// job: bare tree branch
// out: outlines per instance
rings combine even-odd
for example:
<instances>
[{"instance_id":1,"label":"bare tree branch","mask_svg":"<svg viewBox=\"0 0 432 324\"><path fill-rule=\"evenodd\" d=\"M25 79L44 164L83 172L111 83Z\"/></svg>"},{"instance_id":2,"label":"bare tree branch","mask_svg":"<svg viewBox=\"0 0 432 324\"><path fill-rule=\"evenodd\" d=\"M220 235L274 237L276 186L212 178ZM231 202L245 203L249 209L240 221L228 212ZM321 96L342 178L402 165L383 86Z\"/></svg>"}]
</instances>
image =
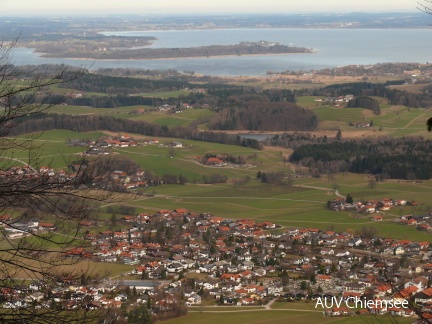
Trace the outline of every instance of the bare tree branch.
<instances>
[{"instance_id":1,"label":"bare tree branch","mask_svg":"<svg viewBox=\"0 0 432 324\"><path fill-rule=\"evenodd\" d=\"M12 50L18 40L8 44L0 43L0 322L37 323L83 323L92 322L101 316L101 312L85 310L87 301L76 302L72 308L68 304L70 300L59 298L60 302L56 302L51 291L57 287L61 281L73 282L79 280L80 276L97 277L97 273L81 270L76 267L66 267L77 264L77 259L72 257L71 249L81 249L91 254L91 248L80 237L80 222L88 218L92 204L98 201L105 201L111 196L101 191L91 190L94 180L104 177L111 161L107 159L102 160L89 157L84 154L76 163L79 167L72 173L49 175L39 170L41 146L36 144L31 138L8 138L10 130L23 120L47 111L52 107L64 101L67 97L55 94L55 86L74 80L87 71L83 69L73 69L63 66L45 71L34 68L15 67L12 63ZM22 284L33 280L43 282L44 297L40 300L34 300L30 291ZM26 165L20 166L20 161L14 154L15 150L27 152ZM39 225L43 221L57 229L53 231L41 230Z\"/></svg>"}]
</instances>

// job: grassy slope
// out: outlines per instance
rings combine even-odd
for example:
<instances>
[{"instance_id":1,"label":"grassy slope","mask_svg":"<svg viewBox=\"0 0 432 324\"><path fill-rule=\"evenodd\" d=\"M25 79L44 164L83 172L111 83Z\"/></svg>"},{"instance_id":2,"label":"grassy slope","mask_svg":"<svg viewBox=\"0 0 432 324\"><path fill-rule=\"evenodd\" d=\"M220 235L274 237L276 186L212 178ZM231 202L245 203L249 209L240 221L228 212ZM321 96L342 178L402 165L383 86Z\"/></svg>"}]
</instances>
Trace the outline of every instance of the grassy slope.
<instances>
[{"instance_id":1,"label":"grassy slope","mask_svg":"<svg viewBox=\"0 0 432 324\"><path fill-rule=\"evenodd\" d=\"M350 137L371 136L375 137L388 135L398 137L410 135L421 136L428 138L432 138L432 134L428 133L425 126L426 120L432 116L432 112L430 109L410 108L403 106L399 106L381 105L381 115L375 115L370 111L366 109L356 108L347 108L331 107L324 105L318 105L314 101L314 97L301 97L297 103L303 107L312 109L318 117L320 122L318 128L320 130L332 130L341 129L345 135ZM361 129L348 126L349 122L358 122L365 123L373 121L374 127Z\"/></svg>"},{"instance_id":2,"label":"grassy slope","mask_svg":"<svg viewBox=\"0 0 432 324\"><path fill-rule=\"evenodd\" d=\"M188 109L176 114L172 113L155 111L149 111L151 107L145 106L128 106L113 108L95 108L83 106L64 105L60 106L57 106L50 109L50 113L55 113L75 115L98 115L135 120L139 120L162 125L166 125L170 127L179 126L188 127L192 121L199 119L205 119L210 117L215 113L208 109ZM141 114L131 114L129 113L139 108L148 109L148 112Z\"/></svg>"},{"instance_id":3,"label":"grassy slope","mask_svg":"<svg viewBox=\"0 0 432 324\"><path fill-rule=\"evenodd\" d=\"M127 204L137 207L143 211L155 211L165 208L176 208L183 207L195 212L211 212L218 216L230 218L252 218L258 221L269 220L288 227L318 227L324 229L334 228L338 230L358 230L363 226L373 226L378 229L379 235L410 239L418 241L431 239L429 234L417 231L413 228L397 224L393 220L404 214L428 212L432 207L430 200L431 180L420 183L405 181L390 181L379 183L375 189L368 188L368 180L366 176L353 174L337 175L330 179L324 177L320 179L310 178L295 179L293 187L264 184L255 178L258 170L269 172L274 171L288 170L281 162L277 151L259 151L243 147L192 141L183 141L184 149L177 149L173 158L169 156L168 148L155 145L115 149L115 153L131 157L144 169L162 175L166 173L183 174L191 180L200 180L203 174L220 173L232 179L249 176L252 180L243 187L238 187L231 181L225 184L206 185L189 183L185 185L167 185L147 188L144 193L153 193L153 197L142 196L136 199L129 200ZM400 207L387 212L383 222L376 223L371 221L371 216L366 216L355 219L350 212L332 212L325 209L325 203L335 197L332 188L336 182L342 195L350 194L356 199L379 199L386 198L416 200L425 204L415 207ZM95 138L100 136L100 132L82 134L69 131L59 130L45 133L37 137L36 143L44 143L42 155L46 159L42 162L51 162L56 167L63 167L67 160L73 159L74 154L83 149L66 146L65 141L69 138ZM194 157L210 152L249 156L249 162L259 166L243 166L236 168L223 168L207 167L197 163ZM26 161L27 157L23 152L15 151L14 156ZM161 143L169 143L172 139L160 139Z\"/></svg>"}]
</instances>

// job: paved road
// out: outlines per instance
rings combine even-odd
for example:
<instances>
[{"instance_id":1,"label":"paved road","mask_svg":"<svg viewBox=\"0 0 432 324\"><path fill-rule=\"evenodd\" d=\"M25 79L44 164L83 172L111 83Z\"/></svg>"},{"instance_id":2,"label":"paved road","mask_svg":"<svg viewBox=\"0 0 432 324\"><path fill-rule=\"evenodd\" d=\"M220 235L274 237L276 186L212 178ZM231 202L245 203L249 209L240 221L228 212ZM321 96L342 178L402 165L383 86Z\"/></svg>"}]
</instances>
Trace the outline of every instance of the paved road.
<instances>
[{"instance_id":1,"label":"paved road","mask_svg":"<svg viewBox=\"0 0 432 324\"><path fill-rule=\"evenodd\" d=\"M218 313L225 313L246 312L267 311L286 311L307 312L317 312L322 313L322 311L318 310L308 310L292 308L286 309L288 308L280 309L272 309L271 306L275 303L277 299L273 298L261 309L248 309L247 310L248 306L241 306L244 308L240 309L237 307L233 307L233 310L201 310L199 309L203 306L189 306L189 312ZM221 306L213 305L215 306L204 306L207 308L213 307L216 308Z\"/></svg>"}]
</instances>

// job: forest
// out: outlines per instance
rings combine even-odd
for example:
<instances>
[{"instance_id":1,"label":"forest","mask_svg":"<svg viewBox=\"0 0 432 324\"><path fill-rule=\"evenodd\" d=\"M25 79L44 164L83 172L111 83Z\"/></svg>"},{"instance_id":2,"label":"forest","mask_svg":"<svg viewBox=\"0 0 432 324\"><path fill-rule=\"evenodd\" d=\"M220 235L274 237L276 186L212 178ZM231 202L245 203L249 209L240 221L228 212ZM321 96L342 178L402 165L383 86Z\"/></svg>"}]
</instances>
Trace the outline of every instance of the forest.
<instances>
[{"instance_id":1,"label":"forest","mask_svg":"<svg viewBox=\"0 0 432 324\"><path fill-rule=\"evenodd\" d=\"M80 91L89 92L98 92L110 94L120 94L124 95L128 94L158 91L177 90L192 87L194 86L188 82L173 80L156 80L139 78L125 77L116 77L97 74L87 73L63 85L63 87Z\"/></svg>"},{"instance_id":2,"label":"forest","mask_svg":"<svg viewBox=\"0 0 432 324\"><path fill-rule=\"evenodd\" d=\"M297 92L296 95L304 96L305 95L318 96L335 97L345 95L364 96L362 97L375 96L386 98L389 105L404 105L413 108L424 108L432 106L432 95L427 87L420 93L415 93L394 89L388 88L389 85L395 84L395 82L381 83L359 82L354 83L340 84L332 85L317 89L304 89Z\"/></svg>"},{"instance_id":3,"label":"forest","mask_svg":"<svg viewBox=\"0 0 432 324\"><path fill-rule=\"evenodd\" d=\"M375 115L379 115L381 112L378 100L369 97L363 96L358 96L360 97L355 97L353 100L349 101L347 107L350 108L363 108L368 109L373 111Z\"/></svg>"},{"instance_id":4,"label":"forest","mask_svg":"<svg viewBox=\"0 0 432 324\"><path fill-rule=\"evenodd\" d=\"M170 128L165 125L161 125L153 124L142 121L136 121L106 116L73 116L62 114L47 114L41 113L33 116L16 120L13 129L10 134L13 136L56 129L63 129L81 132L85 132L101 130L106 130L114 132L125 132L145 135L155 137L166 137L193 140L233 145L237 145L257 149L261 148L259 142L253 139L240 138L240 136L208 131L199 131L178 126Z\"/></svg>"},{"instance_id":5,"label":"forest","mask_svg":"<svg viewBox=\"0 0 432 324\"><path fill-rule=\"evenodd\" d=\"M291 156L291 162L304 166L316 171L321 174L329 173L346 172L360 173L377 175L381 179L406 179L410 180L419 179L428 179L432 178L432 166L430 162L432 158L432 141L419 137L391 138L385 137L376 139L365 139L338 141L334 141L330 143L312 144L303 145L296 148Z\"/></svg>"},{"instance_id":6,"label":"forest","mask_svg":"<svg viewBox=\"0 0 432 324\"><path fill-rule=\"evenodd\" d=\"M210 129L225 130L254 130L259 131L314 130L318 124L318 119L313 112L300 107L288 102L274 102L259 100L254 101L250 101L239 103L238 106L233 106L221 109L210 120L209 125Z\"/></svg>"}]
</instances>

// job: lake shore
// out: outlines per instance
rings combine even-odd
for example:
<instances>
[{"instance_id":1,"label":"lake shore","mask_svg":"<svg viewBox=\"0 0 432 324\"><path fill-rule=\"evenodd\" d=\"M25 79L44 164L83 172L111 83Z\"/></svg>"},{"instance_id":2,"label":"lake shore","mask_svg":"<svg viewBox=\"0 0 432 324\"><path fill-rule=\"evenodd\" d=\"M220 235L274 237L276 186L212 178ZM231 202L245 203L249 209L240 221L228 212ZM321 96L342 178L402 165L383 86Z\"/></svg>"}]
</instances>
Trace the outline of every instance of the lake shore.
<instances>
[{"instance_id":1,"label":"lake shore","mask_svg":"<svg viewBox=\"0 0 432 324\"><path fill-rule=\"evenodd\" d=\"M179 60L188 59L205 58L213 58L236 57L240 57L244 56L244 57L267 56L271 56L278 55L276 56L291 55L314 54L318 54L318 52L312 52L308 53L281 53L273 54L275 53L261 54L253 54L231 55L223 55L201 56L180 57L176 58L153 58L131 59L132 58L125 59L121 58L117 59L106 59L84 58L65 57L57 56L49 56L39 55L40 57L47 58L56 58L76 60L81 60L85 61L92 60L112 62L119 61L144 61L151 60L149 61L158 60ZM35 54L39 54L37 51Z\"/></svg>"},{"instance_id":2,"label":"lake shore","mask_svg":"<svg viewBox=\"0 0 432 324\"><path fill-rule=\"evenodd\" d=\"M175 48L207 46L213 44L233 44L243 41L257 41L264 39L282 44L292 44L296 46L313 49L315 55L286 55L274 54L246 55L236 56L232 55L200 57L161 59L102 59L82 58L78 59L43 57L44 53L33 53L34 49L24 48L14 48L14 59L17 65L44 64L65 64L73 66L80 66L91 62L93 71L99 68L129 68L159 70L193 71L197 74L227 77L228 76L266 76L267 72L300 71L308 71L352 65L368 65L380 63L405 62L429 62L432 49L432 44L424 41L430 34L430 30L414 30L410 29L396 30L376 30L372 33L368 30L303 29L299 30L258 29L248 30L237 30L179 31L166 32L160 31L157 35L159 48Z\"/></svg>"}]
</instances>

